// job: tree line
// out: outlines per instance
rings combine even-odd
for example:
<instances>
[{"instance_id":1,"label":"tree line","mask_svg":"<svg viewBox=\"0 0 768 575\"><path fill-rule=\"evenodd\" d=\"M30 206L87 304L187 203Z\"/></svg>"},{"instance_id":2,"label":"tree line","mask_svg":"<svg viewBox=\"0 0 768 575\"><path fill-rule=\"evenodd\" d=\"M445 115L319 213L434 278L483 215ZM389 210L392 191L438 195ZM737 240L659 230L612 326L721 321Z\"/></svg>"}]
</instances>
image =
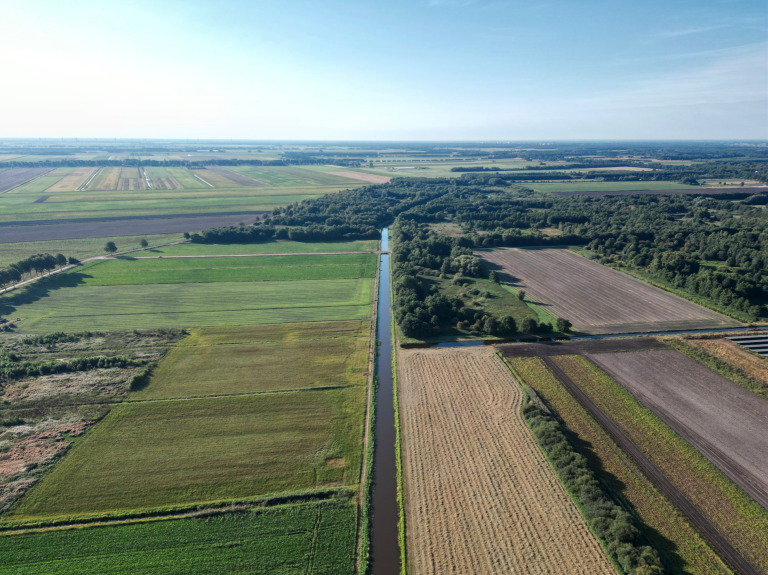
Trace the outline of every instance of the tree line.
<instances>
[{"instance_id":1,"label":"tree line","mask_svg":"<svg viewBox=\"0 0 768 575\"><path fill-rule=\"evenodd\" d=\"M68 258L61 254L53 255L46 253L44 254L36 254L24 259L11 264L5 268L0 270L0 288L4 288L10 285L15 285L26 278L29 279L34 278L33 273L40 276L47 272L49 273L54 270L76 261L72 258Z\"/></svg>"}]
</instances>

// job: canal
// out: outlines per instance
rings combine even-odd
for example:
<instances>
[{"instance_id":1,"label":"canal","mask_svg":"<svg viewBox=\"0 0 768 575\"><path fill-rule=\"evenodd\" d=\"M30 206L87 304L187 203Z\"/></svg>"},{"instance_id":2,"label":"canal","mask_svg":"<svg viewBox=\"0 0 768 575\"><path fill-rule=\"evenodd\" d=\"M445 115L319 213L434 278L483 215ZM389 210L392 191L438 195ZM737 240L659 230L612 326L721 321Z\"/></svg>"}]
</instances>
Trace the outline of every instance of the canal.
<instances>
[{"instance_id":1,"label":"canal","mask_svg":"<svg viewBox=\"0 0 768 575\"><path fill-rule=\"evenodd\" d=\"M376 416L374 436L373 487L371 507L371 534L370 565L372 575L397 575L400 570L400 554L398 542L398 515L395 447L396 439L392 368L392 358L393 348L391 339L390 258L389 254L381 254L380 269L376 337L379 342L377 364L378 386L375 399L376 403ZM381 242L381 251L389 251L388 227L382 231Z\"/></svg>"}]
</instances>

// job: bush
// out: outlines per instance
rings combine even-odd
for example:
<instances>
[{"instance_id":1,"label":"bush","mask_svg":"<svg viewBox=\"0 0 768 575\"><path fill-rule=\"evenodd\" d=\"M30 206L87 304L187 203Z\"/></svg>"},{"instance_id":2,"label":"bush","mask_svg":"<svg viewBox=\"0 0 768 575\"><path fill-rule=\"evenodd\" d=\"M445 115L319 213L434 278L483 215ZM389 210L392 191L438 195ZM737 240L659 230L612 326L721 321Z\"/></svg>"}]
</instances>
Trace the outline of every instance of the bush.
<instances>
[{"instance_id":1,"label":"bush","mask_svg":"<svg viewBox=\"0 0 768 575\"><path fill-rule=\"evenodd\" d=\"M581 506L583 514L595 534L602 542L609 555L617 562L628 575L661 575L664 571L656 549L644 544L640 532L634 524L631 516L615 502L609 496L602 488L589 467L587 459L576 451L567 438L564 431L556 420L529 400L523 408L522 413L537 440L566 488Z\"/></svg>"},{"instance_id":2,"label":"bush","mask_svg":"<svg viewBox=\"0 0 768 575\"><path fill-rule=\"evenodd\" d=\"M538 328L538 324L535 319L527 318L522 323L520 329L523 333L528 334L532 334L536 332Z\"/></svg>"},{"instance_id":3,"label":"bush","mask_svg":"<svg viewBox=\"0 0 768 575\"><path fill-rule=\"evenodd\" d=\"M524 290L520 290L519 292L518 290L517 296L518 300L523 301L524 301L525 297L526 297L526 293Z\"/></svg>"},{"instance_id":4,"label":"bush","mask_svg":"<svg viewBox=\"0 0 768 575\"><path fill-rule=\"evenodd\" d=\"M562 318L557 318L556 323L556 328L558 332L564 333L570 330L572 326L571 322L569 320Z\"/></svg>"}]
</instances>

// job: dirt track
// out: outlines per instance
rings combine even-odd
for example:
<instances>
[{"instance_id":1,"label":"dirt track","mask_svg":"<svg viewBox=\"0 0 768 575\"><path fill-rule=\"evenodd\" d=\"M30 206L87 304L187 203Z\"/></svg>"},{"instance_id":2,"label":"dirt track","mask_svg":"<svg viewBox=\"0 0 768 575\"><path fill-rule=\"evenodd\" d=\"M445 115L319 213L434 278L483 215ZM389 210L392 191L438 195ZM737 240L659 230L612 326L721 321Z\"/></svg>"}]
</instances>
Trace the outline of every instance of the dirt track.
<instances>
[{"instance_id":1,"label":"dirt track","mask_svg":"<svg viewBox=\"0 0 768 575\"><path fill-rule=\"evenodd\" d=\"M768 510L768 401L758 397L674 350L666 350L647 353L632 353L589 355L590 359L623 385L643 404L692 445L762 506Z\"/></svg>"},{"instance_id":2,"label":"dirt track","mask_svg":"<svg viewBox=\"0 0 768 575\"><path fill-rule=\"evenodd\" d=\"M583 391L573 382L551 358L545 357L544 362L575 398L597 421L610 436L613 441L629 456L656 488L675 504L694 526L725 559L742 575L760 575L757 571L743 558L691 503L638 448L634 445L613 421L601 411ZM627 354L615 354L621 358Z\"/></svg>"},{"instance_id":3,"label":"dirt track","mask_svg":"<svg viewBox=\"0 0 768 575\"><path fill-rule=\"evenodd\" d=\"M570 320L577 331L591 334L624 333L699 329L738 326L738 322L692 303L563 249L520 249L512 248L476 252L489 263L489 268L498 270L503 280L518 289L526 290L530 299L555 315Z\"/></svg>"},{"instance_id":4,"label":"dirt track","mask_svg":"<svg viewBox=\"0 0 768 575\"><path fill-rule=\"evenodd\" d=\"M543 573L613 574L613 568L539 448L521 416L522 392L491 348L424 350L398 350L401 415L403 427L408 555L411 572L420 574L469 573Z\"/></svg>"}]
</instances>

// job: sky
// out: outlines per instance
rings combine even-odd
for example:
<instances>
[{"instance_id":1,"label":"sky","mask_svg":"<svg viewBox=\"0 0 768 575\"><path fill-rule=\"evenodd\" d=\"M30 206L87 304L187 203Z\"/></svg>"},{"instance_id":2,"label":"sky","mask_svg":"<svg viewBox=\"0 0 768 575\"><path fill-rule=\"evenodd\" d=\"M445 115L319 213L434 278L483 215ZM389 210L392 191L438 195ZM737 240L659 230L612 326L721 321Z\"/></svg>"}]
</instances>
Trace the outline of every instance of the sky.
<instances>
[{"instance_id":1,"label":"sky","mask_svg":"<svg viewBox=\"0 0 768 575\"><path fill-rule=\"evenodd\" d=\"M527 1L483 0L292 1L145 1L28 0L0 3L0 137L199 138L338 140L433 140L768 139L768 6L764 0Z\"/></svg>"}]
</instances>

